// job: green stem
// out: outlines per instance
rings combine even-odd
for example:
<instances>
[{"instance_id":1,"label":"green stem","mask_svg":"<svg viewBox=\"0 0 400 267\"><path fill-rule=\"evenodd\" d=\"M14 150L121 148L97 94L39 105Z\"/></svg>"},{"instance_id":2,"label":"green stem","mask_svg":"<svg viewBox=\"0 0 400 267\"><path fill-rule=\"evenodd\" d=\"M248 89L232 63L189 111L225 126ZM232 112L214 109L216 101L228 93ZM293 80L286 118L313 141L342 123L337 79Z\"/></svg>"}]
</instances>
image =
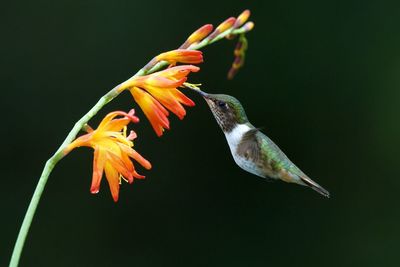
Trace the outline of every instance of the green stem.
<instances>
[{"instance_id":1,"label":"green stem","mask_svg":"<svg viewBox=\"0 0 400 267\"><path fill-rule=\"evenodd\" d=\"M119 94L118 89L119 85L118 85L101 98L99 100L74 126L67 136L63 143L55 153L46 163L39 180L26 213L18 235L11 259L10 264L11 267L16 267L18 265L24 244L32 221L45 186L48 180L50 174L55 166L65 155L63 151L75 138L76 136L83 127L98 111Z\"/></svg>"},{"instance_id":2,"label":"green stem","mask_svg":"<svg viewBox=\"0 0 400 267\"><path fill-rule=\"evenodd\" d=\"M100 110L120 93L119 88L122 83L115 87L102 97L99 100L73 127L62 144L51 158L46 163L39 180L29 205L20 229L13 251L9 267L16 267L18 266L25 241L43 191L50 175L55 166L65 155L64 150L76 137L79 132L87 123ZM130 79L137 76L141 76L155 72L167 66L168 62L163 61L155 64L148 70L149 62L145 67L140 70L133 76ZM223 38L229 34L233 34L236 35L236 30L229 30L222 33L210 42L211 41L204 41L190 47L191 50L196 50L215 42Z\"/></svg>"},{"instance_id":3,"label":"green stem","mask_svg":"<svg viewBox=\"0 0 400 267\"><path fill-rule=\"evenodd\" d=\"M26 238L28 232L38 204L45 186L47 182L48 178L56 163L60 159L56 159L55 155L49 159L46 163L41 176L35 190L28 208L21 226L15 246L13 252L10 263L10 266L15 267L13 266L18 266L19 261L22 251Z\"/></svg>"}]
</instances>

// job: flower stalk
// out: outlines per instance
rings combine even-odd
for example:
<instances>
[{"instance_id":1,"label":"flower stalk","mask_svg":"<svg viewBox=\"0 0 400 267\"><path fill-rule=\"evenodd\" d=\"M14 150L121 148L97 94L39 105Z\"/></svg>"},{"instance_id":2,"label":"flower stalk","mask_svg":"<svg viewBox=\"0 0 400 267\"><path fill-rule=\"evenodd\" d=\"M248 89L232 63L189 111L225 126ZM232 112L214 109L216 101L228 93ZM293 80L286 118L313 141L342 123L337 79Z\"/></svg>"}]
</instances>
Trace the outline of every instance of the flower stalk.
<instances>
[{"instance_id":1,"label":"flower stalk","mask_svg":"<svg viewBox=\"0 0 400 267\"><path fill-rule=\"evenodd\" d=\"M124 90L120 90L122 85L135 77L147 75L158 71L168 66L171 63L167 61L157 61L153 59L128 80L116 86L100 98L96 104L82 117L77 121L61 145L53 155L48 159L42 172L32 197L24 218L16 241L9 266L14 267L18 266L25 241L34 216L41 197L49 177L56 164L66 155L64 152L67 147L73 142L80 131L86 127L88 122L92 118L108 103L120 94ZM227 29L224 28L220 33L214 35L212 39L206 37L191 44L186 48L188 42L184 42L184 47L188 50L198 50L206 46L216 42L228 36L237 36L251 30L253 23L248 26L250 22L247 22L245 25L239 28L232 27ZM208 34L211 30L210 25L197 34L202 34L204 30ZM233 26L234 22L229 21Z\"/></svg>"}]
</instances>

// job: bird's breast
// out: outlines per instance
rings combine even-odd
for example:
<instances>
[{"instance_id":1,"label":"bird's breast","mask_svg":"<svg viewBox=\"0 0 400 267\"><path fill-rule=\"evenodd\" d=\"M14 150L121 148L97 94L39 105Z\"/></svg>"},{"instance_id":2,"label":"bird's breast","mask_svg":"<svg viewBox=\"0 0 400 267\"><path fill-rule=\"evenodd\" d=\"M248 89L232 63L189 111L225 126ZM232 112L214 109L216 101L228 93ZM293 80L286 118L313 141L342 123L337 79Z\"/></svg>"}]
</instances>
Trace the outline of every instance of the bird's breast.
<instances>
[{"instance_id":1,"label":"bird's breast","mask_svg":"<svg viewBox=\"0 0 400 267\"><path fill-rule=\"evenodd\" d=\"M231 151L235 162L239 167L248 172L253 174L264 178L266 177L264 173L255 162L254 162L236 154Z\"/></svg>"}]
</instances>

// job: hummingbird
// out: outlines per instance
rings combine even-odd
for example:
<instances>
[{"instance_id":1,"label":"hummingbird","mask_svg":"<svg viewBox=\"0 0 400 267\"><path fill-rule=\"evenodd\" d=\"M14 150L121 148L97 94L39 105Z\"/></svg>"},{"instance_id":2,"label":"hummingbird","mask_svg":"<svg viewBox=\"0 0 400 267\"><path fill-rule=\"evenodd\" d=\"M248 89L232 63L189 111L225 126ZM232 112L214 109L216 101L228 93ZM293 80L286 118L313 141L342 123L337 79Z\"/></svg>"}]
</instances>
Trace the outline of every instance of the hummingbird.
<instances>
[{"instance_id":1,"label":"hummingbird","mask_svg":"<svg viewBox=\"0 0 400 267\"><path fill-rule=\"evenodd\" d=\"M250 123L240 102L232 96L221 94L209 94L198 89L188 87L201 94L206 101L212 112L218 124L224 133L230 148L231 153L237 165L246 171L263 178L275 180L281 180L289 183L293 183L309 187L316 191L324 196L329 198L329 192L311 179L305 174L293 163L289 159L273 141Z\"/></svg>"}]
</instances>

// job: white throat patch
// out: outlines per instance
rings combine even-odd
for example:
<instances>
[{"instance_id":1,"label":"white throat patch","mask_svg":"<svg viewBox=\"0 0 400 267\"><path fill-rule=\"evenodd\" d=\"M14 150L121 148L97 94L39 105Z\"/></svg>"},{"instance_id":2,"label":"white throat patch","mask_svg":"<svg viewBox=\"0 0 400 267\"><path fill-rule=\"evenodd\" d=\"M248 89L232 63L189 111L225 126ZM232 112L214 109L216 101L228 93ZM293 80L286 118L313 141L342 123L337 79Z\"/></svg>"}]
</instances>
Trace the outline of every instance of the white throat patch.
<instances>
[{"instance_id":1,"label":"white throat patch","mask_svg":"<svg viewBox=\"0 0 400 267\"><path fill-rule=\"evenodd\" d=\"M239 124L228 133L225 133L226 138L230 147L233 156L234 154L235 156L237 147L242 139L243 135L251 129L248 125L244 124Z\"/></svg>"}]
</instances>

